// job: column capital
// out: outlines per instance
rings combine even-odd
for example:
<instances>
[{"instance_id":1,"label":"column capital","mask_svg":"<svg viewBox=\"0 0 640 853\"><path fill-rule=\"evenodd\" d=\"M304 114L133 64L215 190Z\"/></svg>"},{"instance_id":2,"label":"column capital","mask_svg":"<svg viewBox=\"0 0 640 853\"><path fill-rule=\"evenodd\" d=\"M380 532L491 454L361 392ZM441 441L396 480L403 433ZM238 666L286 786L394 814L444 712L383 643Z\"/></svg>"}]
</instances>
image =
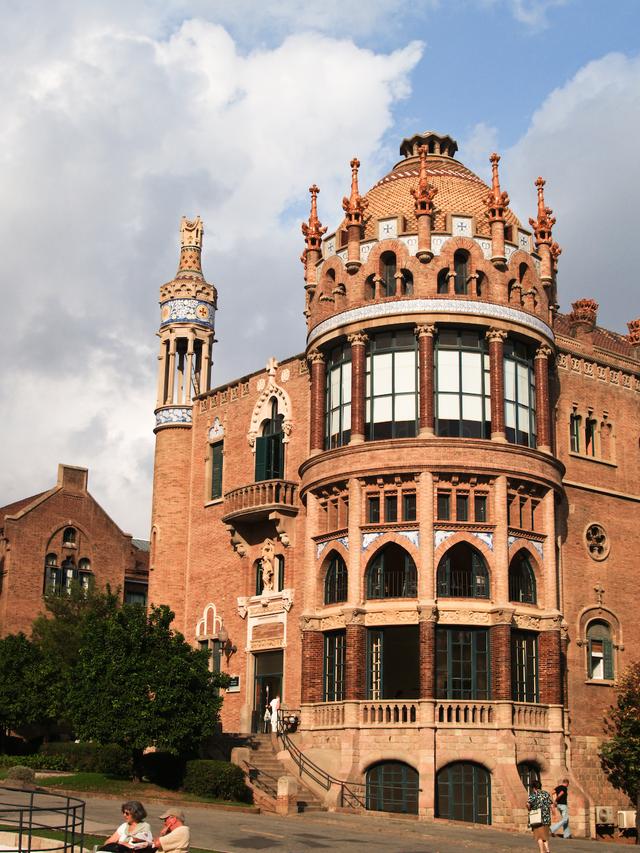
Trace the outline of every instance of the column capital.
<instances>
[{"instance_id":1,"label":"column capital","mask_svg":"<svg viewBox=\"0 0 640 853\"><path fill-rule=\"evenodd\" d=\"M365 346L369 339L367 334L362 331L358 331L347 336L347 339L351 346Z\"/></svg>"},{"instance_id":2,"label":"column capital","mask_svg":"<svg viewBox=\"0 0 640 853\"><path fill-rule=\"evenodd\" d=\"M552 348L545 344L541 344L537 349L535 355L535 359L547 359L551 356L553 351Z\"/></svg>"},{"instance_id":3,"label":"column capital","mask_svg":"<svg viewBox=\"0 0 640 853\"><path fill-rule=\"evenodd\" d=\"M319 349L313 349L308 352L306 357L307 361L311 364L324 363L326 359L324 355Z\"/></svg>"},{"instance_id":4,"label":"column capital","mask_svg":"<svg viewBox=\"0 0 640 853\"><path fill-rule=\"evenodd\" d=\"M414 333L417 338L426 337L433 337L435 334L435 324L417 324L414 329Z\"/></svg>"},{"instance_id":5,"label":"column capital","mask_svg":"<svg viewBox=\"0 0 640 853\"><path fill-rule=\"evenodd\" d=\"M493 328L491 328L486 332L485 337L491 342L497 341L500 342L504 342L508 336L506 331L504 330Z\"/></svg>"}]
</instances>

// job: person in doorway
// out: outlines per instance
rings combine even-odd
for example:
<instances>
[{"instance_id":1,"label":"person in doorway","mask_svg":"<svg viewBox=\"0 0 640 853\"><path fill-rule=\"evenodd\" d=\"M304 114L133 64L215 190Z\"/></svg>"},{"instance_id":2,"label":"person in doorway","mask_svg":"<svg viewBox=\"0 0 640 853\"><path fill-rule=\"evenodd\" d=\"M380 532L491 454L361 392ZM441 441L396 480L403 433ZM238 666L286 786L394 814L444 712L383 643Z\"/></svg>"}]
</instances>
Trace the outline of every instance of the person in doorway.
<instances>
[{"instance_id":1,"label":"person in doorway","mask_svg":"<svg viewBox=\"0 0 640 853\"><path fill-rule=\"evenodd\" d=\"M163 853L189 853L190 835L190 830L185 821L185 816L183 811L168 809L160 817L164 823L163 828L157 837L153 839L153 846L156 851L163 851Z\"/></svg>"},{"instance_id":2,"label":"person in doorway","mask_svg":"<svg viewBox=\"0 0 640 853\"><path fill-rule=\"evenodd\" d=\"M276 695L270 702L271 725L271 729L272 733L277 733L278 720L279 716L280 704L280 696Z\"/></svg>"},{"instance_id":3,"label":"person in doorway","mask_svg":"<svg viewBox=\"0 0 640 853\"><path fill-rule=\"evenodd\" d=\"M542 790L541 782L535 778L531 783L531 791L528 798L527 807L530 813L530 823L534 838L537 842L539 853L550 853L548 840L550 836L552 797L547 791ZM531 813L539 810L539 821L532 818Z\"/></svg>"},{"instance_id":4,"label":"person in doorway","mask_svg":"<svg viewBox=\"0 0 640 853\"><path fill-rule=\"evenodd\" d=\"M265 708L265 710L263 719L264 723L263 728L264 733L268 733L270 730L271 713L268 704Z\"/></svg>"},{"instance_id":5,"label":"person in doorway","mask_svg":"<svg viewBox=\"0 0 640 853\"><path fill-rule=\"evenodd\" d=\"M571 838L571 832L569 826L568 799L568 792L569 780L565 778L559 781L553 792L553 801L559 813L560 819L556 822L552 824L550 830L552 835L562 831L563 838Z\"/></svg>"}]
</instances>

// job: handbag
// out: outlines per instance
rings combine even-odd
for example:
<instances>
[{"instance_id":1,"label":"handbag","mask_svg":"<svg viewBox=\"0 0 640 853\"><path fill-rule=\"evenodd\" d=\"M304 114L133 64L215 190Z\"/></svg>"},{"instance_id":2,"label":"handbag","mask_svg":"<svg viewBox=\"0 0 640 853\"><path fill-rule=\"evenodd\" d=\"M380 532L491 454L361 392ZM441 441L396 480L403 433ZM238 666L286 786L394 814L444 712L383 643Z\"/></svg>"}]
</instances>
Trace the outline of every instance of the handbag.
<instances>
[{"instance_id":1,"label":"handbag","mask_svg":"<svg viewBox=\"0 0 640 853\"><path fill-rule=\"evenodd\" d=\"M530 810L529 815L529 824L531 827L543 825L542 808L537 808Z\"/></svg>"}]
</instances>

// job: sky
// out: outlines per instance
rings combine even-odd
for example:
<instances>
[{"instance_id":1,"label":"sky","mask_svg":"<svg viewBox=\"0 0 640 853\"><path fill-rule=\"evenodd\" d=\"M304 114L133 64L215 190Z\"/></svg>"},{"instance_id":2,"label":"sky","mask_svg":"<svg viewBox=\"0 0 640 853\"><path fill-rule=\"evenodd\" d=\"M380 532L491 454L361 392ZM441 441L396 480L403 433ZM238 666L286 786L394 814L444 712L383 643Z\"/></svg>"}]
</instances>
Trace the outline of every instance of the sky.
<instances>
[{"instance_id":1,"label":"sky","mask_svg":"<svg viewBox=\"0 0 640 853\"><path fill-rule=\"evenodd\" d=\"M458 159L488 180L490 152L501 153L501 182L523 223L535 213L535 178L546 177L546 200L558 219L553 234L562 246L558 282L561 311L583 296L597 299L599 324L625 334L627 322L640 316L640 300L627 240L634 234L640 188L640 3L631 0L415 0L326 0L322 3L260 0L0 0L0 352L4 366L0 376L0 506L54 486L58 462L89 467L89 490L125 532L147 539L150 523L159 287L177 271L180 217L200 215L204 222L203 271L218 290L214 385L262 368L271 355L281 359L305 349L300 221L308 215L308 186L320 185L319 215L331 232L341 219L340 200L349 189L351 157L361 159L361 192L372 185L398 160L401 139L427 129L450 134L459 142Z\"/></svg>"}]
</instances>

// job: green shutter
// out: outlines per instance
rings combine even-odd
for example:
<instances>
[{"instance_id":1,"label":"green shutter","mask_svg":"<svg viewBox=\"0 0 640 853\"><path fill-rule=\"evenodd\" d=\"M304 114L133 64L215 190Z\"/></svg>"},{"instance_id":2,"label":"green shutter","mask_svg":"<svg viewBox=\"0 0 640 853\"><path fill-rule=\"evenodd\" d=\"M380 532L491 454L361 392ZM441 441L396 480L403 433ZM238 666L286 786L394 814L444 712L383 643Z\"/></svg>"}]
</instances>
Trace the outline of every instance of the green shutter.
<instances>
[{"instance_id":1,"label":"green shutter","mask_svg":"<svg viewBox=\"0 0 640 853\"><path fill-rule=\"evenodd\" d=\"M280 554L277 558L278 564L278 585L277 589L281 592L284 588L284 575L285 563L284 558Z\"/></svg>"},{"instance_id":2,"label":"green shutter","mask_svg":"<svg viewBox=\"0 0 640 853\"><path fill-rule=\"evenodd\" d=\"M211 499L221 498L222 494L223 453L223 441L212 445L211 452L212 456L211 479Z\"/></svg>"},{"instance_id":3,"label":"green shutter","mask_svg":"<svg viewBox=\"0 0 640 853\"><path fill-rule=\"evenodd\" d=\"M589 639L587 645L587 663L588 677L589 679L593 678L593 666L592 645L592 641L593 640Z\"/></svg>"},{"instance_id":4,"label":"green shutter","mask_svg":"<svg viewBox=\"0 0 640 853\"><path fill-rule=\"evenodd\" d=\"M603 646L604 668L604 679L613 680L614 676L613 661L613 649L611 640L607 639L603 639Z\"/></svg>"},{"instance_id":5,"label":"green shutter","mask_svg":"<svg viewBox=\"0 0 640 853\"><path fill-rule=\"evenodd\" d=\"M256 439L255 452L255 480L260 481L268 479L267 472L267 456L269 436L263 436Z\"/></svg>"}]
</instances>

